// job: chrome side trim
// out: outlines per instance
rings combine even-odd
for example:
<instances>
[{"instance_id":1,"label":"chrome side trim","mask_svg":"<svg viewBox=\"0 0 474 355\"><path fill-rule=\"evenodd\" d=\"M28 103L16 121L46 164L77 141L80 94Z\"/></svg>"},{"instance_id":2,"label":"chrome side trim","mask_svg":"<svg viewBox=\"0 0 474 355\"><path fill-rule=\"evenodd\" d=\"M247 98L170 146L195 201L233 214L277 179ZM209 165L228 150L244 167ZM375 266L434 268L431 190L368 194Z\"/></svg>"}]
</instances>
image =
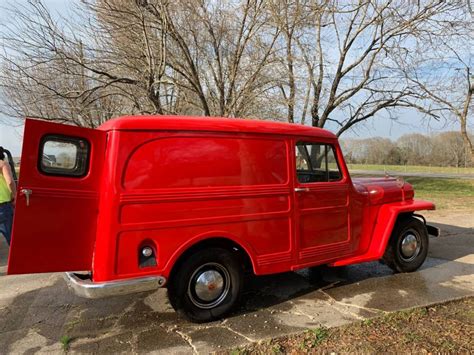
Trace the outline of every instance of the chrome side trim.
<instances>
[{"instance_id":1,"label":"chrome side trim","mask_svg":"<svg viewBox=\"0 0 474 355\"><path fill-rule=\"evenodd\" d=\"M166 278L159 276L150 276L146 277L123 280L103 282L93 282L90 278L79 277L78 274L71 272L67 272L64 276L69 288L73 290L75 294L81 297L92 299L142 292L154 290L164 286L166 282Z\"/></svg>"}]
</instances>

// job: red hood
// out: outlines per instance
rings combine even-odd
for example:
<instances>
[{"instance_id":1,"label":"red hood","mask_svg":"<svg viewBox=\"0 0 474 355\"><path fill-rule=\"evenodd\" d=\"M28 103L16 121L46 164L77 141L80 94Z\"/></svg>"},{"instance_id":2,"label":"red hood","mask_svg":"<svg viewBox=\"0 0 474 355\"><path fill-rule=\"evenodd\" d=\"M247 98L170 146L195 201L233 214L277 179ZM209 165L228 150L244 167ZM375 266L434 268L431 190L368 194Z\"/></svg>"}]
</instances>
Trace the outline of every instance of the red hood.
<instances>
[{"instance_id":1,"label":"red hood","mask_svg":"<svg viewBox=\"0 0 474 355\"><path fill-rule=\"evenodd\" d=\"M353 183L357 191L368 194L370 204L382 204L406 200L413 199L414 193L412 185L406 182L402 178L390 177L383 177L379 178L354 178Z\"/></svg>"}]
</instances>

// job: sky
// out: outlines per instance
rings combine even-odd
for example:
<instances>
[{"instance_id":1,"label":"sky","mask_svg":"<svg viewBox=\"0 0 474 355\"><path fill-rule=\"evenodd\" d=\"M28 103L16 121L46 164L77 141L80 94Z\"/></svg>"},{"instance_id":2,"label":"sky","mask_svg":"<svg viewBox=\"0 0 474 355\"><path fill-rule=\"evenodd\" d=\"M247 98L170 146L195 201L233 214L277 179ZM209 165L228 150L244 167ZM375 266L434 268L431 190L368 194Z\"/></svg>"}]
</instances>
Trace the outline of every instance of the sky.
<instances>
[{"instance_id":1,"label":"sky","mask_svg":"<svg viewBox=\"0 0 474 355\"><path fill-rule=\"evenodd\" d=\"M23 131L23 125L18 121L13 120L0 114L0 146L10 150L14 156L18 156L21 154L21 150ZM67 10L68 6L74 1L70 0L43 0L43 3L52 10L64 14ZM7 18L8 14L4 7L8 6L10 4L26 5L28 1L26 0L0 0L0 22L4 22Z\"/></svg>"},{"instance_id":2,"label":"sky","mask_svg":"<svg viewBox=\"0 0 474 355\"><path fill-rule=\"evenodd\" d=\"M356 128L347 132L340 138L365 138L379 136L395 140L404 134L417 133L428 135L448 130L459 130L459 126L453 122L437 122L433 120L424 120L420 114L413 110L405 110L400 115L399 119L395 121L381 115L374 118L361 125L354 127ZM0 115L0 145L10 150L14 156L19 156L21 152L23 129L21 122L15 121L7 117ZM43 0L43 3L53 11L65 15L69 6L75 1L73 0ZM1 7L13 2L10 0L0 0L0 22L7 20L7 12ZM26 4L28 0L15 0L14 4ZM337 127L327 127L331 129Z\"/></svg>"}]
</instances>

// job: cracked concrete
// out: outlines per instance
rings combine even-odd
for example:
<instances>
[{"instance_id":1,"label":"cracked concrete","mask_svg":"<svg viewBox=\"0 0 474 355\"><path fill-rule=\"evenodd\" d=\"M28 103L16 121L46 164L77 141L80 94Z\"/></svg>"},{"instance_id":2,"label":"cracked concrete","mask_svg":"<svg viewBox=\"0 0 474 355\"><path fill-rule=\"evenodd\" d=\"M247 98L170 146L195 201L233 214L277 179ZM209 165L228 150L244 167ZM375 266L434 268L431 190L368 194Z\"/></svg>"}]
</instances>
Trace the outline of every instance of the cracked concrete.
<instances>
[{"instance_id":1,"label":"cracked concrete","mask_svg":"<svg viewBox=\"0 0 474 355\"><path fill-rule=\"evenodd\" d=\"M69 348L70 353L144 353L165 352L175 354L199 354L234 348L264 339L303 331L309 328L332 327L377 316L389 312L474 295L474 216L468 213L464 216L434 213L429 214L428 219L438 221L443 233L441 238L431 239L429 258L417 273L395 275L385 266L376 262L334 269L324 267L277 275L248 278L241 307L225 320L198 325L187 322L175 313L166 299L166 290L99 300L87 300L76 297L67 288L60 274L5 276L6 244L1 240L0 249L0 352L25 353L62 353L61 336L70 337Z\"/></svg>"}]
</instances>

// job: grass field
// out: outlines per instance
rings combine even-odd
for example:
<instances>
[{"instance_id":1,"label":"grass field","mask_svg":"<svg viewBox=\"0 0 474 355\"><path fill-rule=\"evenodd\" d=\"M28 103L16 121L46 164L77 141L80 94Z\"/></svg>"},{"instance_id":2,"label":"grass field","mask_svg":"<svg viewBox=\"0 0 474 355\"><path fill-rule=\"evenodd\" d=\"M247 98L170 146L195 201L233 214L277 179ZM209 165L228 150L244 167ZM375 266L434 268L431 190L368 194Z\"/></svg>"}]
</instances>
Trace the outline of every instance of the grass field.
<instances>
[{"instance_id":1,"label":"grass field","mask_svg":"<svg viewBox=\"0 0 474 355\"><path fill-rule=\"evenodd\" d=\"M415 194L415 198L422 199L434 202L438 210L443 209L455 209L470 210L474 213L474 179L437 178L429 177L407 176L402 178L414 186ZM360 174L354 173L352 177L370 177L370 174Z\"/></svg>"},{"instance_id":2,"label":"grass field","mask_svg":"<svg viewBox=\"0 0 474 355\"><path fill-rule=\"evenodd\" d=\"M474 180L467 180L443 178L410 177L409 177L404 178L404 180L412 184L415 190L415 198L424 199L432 201L437 205L437 209L470 209L474 212Z\"/></svg>"},{"instance_id":3,"label":"grass field","mask_svg":"<svg viewBox=\"0 0 474 355\"><path fill-rule=\"evenodd\" d=\"M433 166L414 166L406 165L408 166L400 165L381 165L359 164L347 164L349 170L357 170L380 171L394 172L417 173L438 173L461 174L474 174L474 168L441 167Z\"/></svg>"},{"instance_id":4,"label":"grass field","mask_svg":"<svg viewBox=\"0 0 474 355\"><path fill-rule=\"evenodd\" d=\"M447 209L453 209L470 210L474 213L474 179L439 178L412 176L403 177L403 179L413 185L415 192L415 198L431 201L435 203L438 210ZM353 174L352 177L368 177L371 175Z\"/></svg>"}]
</instances>

